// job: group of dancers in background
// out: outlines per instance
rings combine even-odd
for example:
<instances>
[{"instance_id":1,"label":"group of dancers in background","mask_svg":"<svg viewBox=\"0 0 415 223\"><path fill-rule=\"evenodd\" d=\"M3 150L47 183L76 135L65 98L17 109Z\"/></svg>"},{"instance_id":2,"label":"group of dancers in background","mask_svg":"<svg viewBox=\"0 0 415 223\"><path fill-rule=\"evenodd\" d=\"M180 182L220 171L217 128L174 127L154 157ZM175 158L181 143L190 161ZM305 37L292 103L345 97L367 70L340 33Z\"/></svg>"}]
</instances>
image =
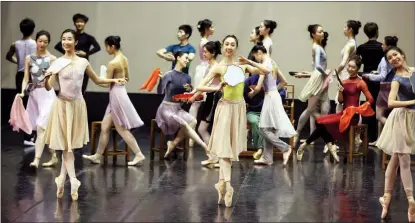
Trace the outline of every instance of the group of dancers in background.
<instances>
[{"instance_id":1,"label":"group of dancers in background","mask_svg":"<svg viewBox=\"0 0 415 223\"><path fill-rule=\"evenodd\" d=\"M324 152L329 151L335 161L339 161L335 140L344 140L351 125L376 117L383 128L379 128L376 146L392 157L385 174L385 193L379 200L383 208L382 219L387 215L397 168L400 167L401 178L409 201L408 217L410 221L415 221L415 203L412 192L413 187L410 166L410 156L415 151L415 94L409 78L415 71L413 67L408 66L404 52L397 47L398 37L387 36L382 43L375 41L378 37L378 26L374 23L367 23L363 30L370 40L358 47L355 38L361 26L359 21L350 20L345 23L344 33L348 40L341 53L342 58L338 68L331 70L327 69L327 57L325 50L329 34L318 24L309 25L308 30L312 43L313 71L291 72L297 78L309 78L298 99L309 104L301 114L296 130L287 115L283 106L286 94L284 87L288 82L276 62L270 58L273 51L271 36L277 25L275 21L265 20L252 30L250 40L254 45L247 58L238 55L239 39L233 35L226 35L221 42L208 40L214 33L214 25L211 20L205 19L197 23L197 29L202 37L198 49L201 62L196 68L192 78L189 74L189 67L196 54L196 49L188 43L193 31L190 25L179 25L177 36L180 43L170 45L157 51L158 56L172 63L172 69L160 76L158 92L165 95L155 117L158 126L169 138L166 158L186 136L203 148L207 157L201 164L219 166L219 181L214 186L218 193L218 204L223 200L228 208L232 205L233 189L230 182L232 162L239 160L239 154L247 149L247 122L251 127L253 143L258 150L254 155L256 164L273 165L273 148L283 151L283 163L285 167L294 148L280 139L294 137L294 147L304 127L310 118L311 134L297 149L296 159L300 162L307 147L320 137L326 142ZM61 58L70 59L70 64L57 71L48 68L58 59L47 51L52 36L46 31L39 31L33 41L32 37L36 24L30 19L24 19L19 25L24 38L12 44L6 58L19 66L16 78L17 97L29 96L27 107L33 129L36 130L35 159L30 165L37 168L45 145L49 146L53 158L42 166L52 166L58 163L55 150L62 150L61 174L55 179L58 198L62 197L67 173L70 178L72 199L77 201L80 182L75 175L73 150L83 148L89 141L88 123L86 105L83 97L89 77L96 85L109 88L109 103L103 119L97 153L82 156L93 163L99 163L109 140L110 129L113 125L136 156L128 165L136 165L146 160L130 130L144 125L128 96L125 86L130 76L128 61L120 50L120 36L110 36L105 39L105 51L115 57L108 63L106 78L97 76L88 61L90 55L99 51L100 47L94 37L84 32L88 17L81 14L75 14L72 19L77 30L68 29L63 31L55 48L64 54ZM328 87L337 78L336 114L329 114ZM192 104L188 113L182 107L182 101L177 101L175 95L190 94L186 102ZM26 135L24 143L33 145L33 136ZM366 103L360 104L360 93L366 95ZM363 76L357 73L363 64ZM380 91L376 87L375 82L380 82ZM55 94L55 85L59 90L59 95ZM233 83L227 83L230 77Z\"/></svg>"}]
</instances>

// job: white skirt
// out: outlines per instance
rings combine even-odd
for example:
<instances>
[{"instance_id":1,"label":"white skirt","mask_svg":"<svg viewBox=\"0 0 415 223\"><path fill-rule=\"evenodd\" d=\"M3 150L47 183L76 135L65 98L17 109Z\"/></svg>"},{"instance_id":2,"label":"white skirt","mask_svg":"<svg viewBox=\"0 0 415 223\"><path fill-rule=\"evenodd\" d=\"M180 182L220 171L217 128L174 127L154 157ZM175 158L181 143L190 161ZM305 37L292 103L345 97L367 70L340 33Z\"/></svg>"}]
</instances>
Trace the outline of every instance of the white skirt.
<instances>
[{"instance_id":1,"label":"white skirt","mask_svg":"<svg viewBox=\"0 0 415 223\"><path fill-rule=\"evenodd\" d=\"M259 128L272 128L276 129L277 135L283 138L290 138L297 135L293 125L290 120L283 106L281 98L277 90L273 90L265 93L264 101L260 117Z\"/></svg>"},{"instance_id":2,"label":"white skirt","mask_svg":"<svg viewBox=\"0 0 415 223\"><path fill-rule=\"evenodd\" d=\"M49 117L52 107L52 105L56 98L57 98L54 89L47 91L46 88L36 88L29 93L29 98L27 106L27 111L29 115L33 130L36 131L38 125L41 129L46 129L48 122Z\"/></svg>"}]
</instances>

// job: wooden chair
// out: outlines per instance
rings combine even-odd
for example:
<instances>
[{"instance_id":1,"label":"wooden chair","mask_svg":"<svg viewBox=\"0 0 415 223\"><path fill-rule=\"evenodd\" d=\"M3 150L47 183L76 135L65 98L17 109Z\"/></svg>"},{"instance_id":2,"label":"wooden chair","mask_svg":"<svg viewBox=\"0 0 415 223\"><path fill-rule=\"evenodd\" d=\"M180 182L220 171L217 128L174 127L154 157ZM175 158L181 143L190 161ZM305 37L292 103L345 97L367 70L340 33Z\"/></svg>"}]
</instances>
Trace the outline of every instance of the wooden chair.
<instances>
[{"instance_id":1,"label":"wooden chair","mask_svg":"<svg viewBox=\"0 0 415 223\"><path fill-rule=\"evenodd\" d=\"M113 156L113 163L115 164L117 160L117 156L120 155L125 155L125 158L126 166L130 159L130 150L127 144L125 144L125 146L124 151L118 150L117 145L117 132L114 126L113 126L110 131L112 135L113 139L113 150L109 152L109 147L105 148L103 156L104 158L104 163L105 165L108 161L108 156ZM96 150L96 133L101 130L101 127L102 121L93 121L91 127L91 154L95 154Z\"/></svg>"},{"instance_id":2,"label":"wooden chair","mask_svg":"<svg viewBox=\"0 0 415 223\"><path fill-rule=\"evenodd\" d=\"M361 155L364 159L367 157L368 149L368 126L365 124L358 124L360 125L351 126L349 130L348 131L348 143L343 142L344 146L344 152L347 153L347 158L349 163L353 163L353 157L361 157ZM356 145L355 140L355 138L357 134L361 137L363 136L362 145L362 150L360 151L355 152L354 149ZM338 153L342 153L341 151ZM346 146L347 144L348 148Z\"/></svg>"},{"instance_id":3,"label":"wooden chair","mask_svg":"<svg viewBox=\"0 0 415 223\"><path fill-rule=\"evenodd\" d=\"M285 86L286 94L286 101L284 105L283 105L285 110L293 125L294 125L295 121L294 116L294 96L295 90L294 85L287 85ZM245 151L239 154L240 157L252 157L254 153L259 149L257 148L248 148L248 151ZM294 138L292 136L289 141L290 146L293 148L293 150L291 154L291 158L295 152L294 149ZM282 158L282 153L277 149L276 148L273 152L274 157L275 156L281 156ZM249 122L247 122L247 130L251 129Z\"/></svg>"},{"instance_id":4,"label":"wooden chair","mask_svg":"<svg viewBox=\"0 0 415 223\"><path fill-rule=\"evenodd\" d=\"M159 152L159 160L164 160L164 156L167 148L167 143L165 137L165 136L161 130L158 126L155 119L151 120L150 141L150 159L154 161L155 152ZM183 158L185 160L187 160L189 152L189 139L186 135L182 143L184 149ZM155 140L157 132L159 135L159 144L157 148ZM177 155L176 150L173 152L175 156Z\"/></svg>"},{"instance_id":5,"label":"wooden chair","mask_svg":"<svg viewBox=\"0 0 415 223\"><path fill-rule=\"evenodd\" d=\"M382 154L382 169L386 170L384 169L386 169L388 164L390 160L390 155L387 154L382 151L381 150ZM415 165L415 161L411 161L411 166L414 166Z\"/></svg>"}]
</instances>

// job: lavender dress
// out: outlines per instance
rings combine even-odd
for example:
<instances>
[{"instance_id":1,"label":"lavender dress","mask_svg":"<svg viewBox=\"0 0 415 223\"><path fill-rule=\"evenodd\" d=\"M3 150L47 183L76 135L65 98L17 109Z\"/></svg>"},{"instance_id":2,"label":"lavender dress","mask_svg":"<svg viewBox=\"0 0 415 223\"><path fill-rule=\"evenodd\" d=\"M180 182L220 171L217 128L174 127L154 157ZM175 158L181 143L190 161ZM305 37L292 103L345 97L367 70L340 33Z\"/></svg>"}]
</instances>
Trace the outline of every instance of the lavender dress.
<instances>
[{"instance_id":1,"label":"lavender dress","mask_svg":"<svg viewBox=\"0 0 415 223\"><path fill-rule=\"evenodd\" d=\"M158 108L156 116L156 120L158 127L162 130L165 135L172 135L176 133L182 125L190 123L193 121L196 121L192 115L185 111L181 107L181 103L175 102L171 97L175 95L184 93L185 91L184 85L187 84L191 85L191 79L189 75L175 70L173 70L166 73L163 77L161 83L162 87L162 91L165 95L163 101Z\"/></svg>"}]
</instances>

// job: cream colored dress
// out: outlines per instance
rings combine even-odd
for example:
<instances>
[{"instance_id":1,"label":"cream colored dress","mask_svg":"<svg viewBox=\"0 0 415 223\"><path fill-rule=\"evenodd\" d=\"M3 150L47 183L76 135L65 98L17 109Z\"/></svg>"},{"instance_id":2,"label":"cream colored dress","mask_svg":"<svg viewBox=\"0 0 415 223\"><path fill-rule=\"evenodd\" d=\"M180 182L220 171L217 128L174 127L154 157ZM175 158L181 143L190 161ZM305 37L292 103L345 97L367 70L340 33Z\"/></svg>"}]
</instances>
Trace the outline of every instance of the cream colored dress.
<instances>
[{"instance_id":1,"label":"cream colored dress","mask_svg":"<svg viewBox=\"0 0 415 223\"><path fill-rule=\"evenodd\" d=\"M49 148L56 150L69 150L83 148L89 141L88 121L86 104L82 94L82 85L85 71L90 62L84 58L77 57L66 67L58 73L58 82L60 87L60 91L58 97L53 103L52 108L45 133L45 143L49 145Z\"/></svg>"}]
</instances>

